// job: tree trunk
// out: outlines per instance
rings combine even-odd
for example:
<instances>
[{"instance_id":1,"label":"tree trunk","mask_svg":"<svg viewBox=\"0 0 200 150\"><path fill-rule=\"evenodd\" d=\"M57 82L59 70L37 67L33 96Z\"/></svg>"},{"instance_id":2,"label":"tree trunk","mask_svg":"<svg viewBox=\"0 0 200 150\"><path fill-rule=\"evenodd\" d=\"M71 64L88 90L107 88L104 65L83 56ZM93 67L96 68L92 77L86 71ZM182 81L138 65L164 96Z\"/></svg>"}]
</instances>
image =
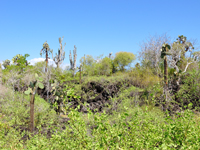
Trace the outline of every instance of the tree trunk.
<instances>
[{"instance_id":1,"label":"tree trunk","mask_svg":"<svg viewBox=\"0 0 200 150\"><path fill-rule=\"evenodd\" d=\"M34 106L35 94L33 94L31 95L30 106L30 132L33 133L34 129Z\"/></svg>"}]
</instances>

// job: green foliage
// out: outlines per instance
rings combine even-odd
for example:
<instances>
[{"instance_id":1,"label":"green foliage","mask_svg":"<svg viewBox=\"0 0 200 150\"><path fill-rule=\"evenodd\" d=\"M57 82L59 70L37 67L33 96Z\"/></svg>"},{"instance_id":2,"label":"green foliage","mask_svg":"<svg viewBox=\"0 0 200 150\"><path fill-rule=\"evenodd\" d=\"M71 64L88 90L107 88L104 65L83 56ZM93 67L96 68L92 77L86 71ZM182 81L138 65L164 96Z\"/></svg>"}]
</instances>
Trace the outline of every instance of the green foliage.
<instances>
[{"instance_id":1,"label":"green foliage","mask_svg":"<svg viewBox=\"0 0 200 150\"><path fill-rule=\"evenodd\" d=\"M83 68L82 84L79 84L79 73L73 78L73 70L63 70L59 68L48 67L48 73L44 73L45 62L40 62L31 67L26 65L26 59L29 55L18 55L13 58L15 64L11 65L6 65L6 69L2 70L3 85L0 84L0 149L99 149L199 149L200 145L200 127L199 102L200 92L199 88L200 75L195 65L190 68L190 72L185 73L181 76L180 89L178 89L176 95L170 92L172 96L169 102L169 107L173 104L178 107L182 107L184 111L176 112L163 112L164 93L162 87L162 75L158 74L164 69L164 63L160 62L160 56L164 58L168 52L169 46L163 44L163 48L158 60L152 61L155 57L150 56L144 58L150 58L143 61L142 66L138 64L129 71L124 69L136 58L132 53L124 52L117 53L115 59L111 59L107 57L99 59L96 62L93 57L89 55L82 57L80 61ZM178 37L177 42L171 49L188 51L194 48L183 35ZM49 103L36 94L36 90L38 87L42 89L45 86L49 91L48 99L52 99L53 108L60 109L58 112L63 112L57 114ZM32 134L28 131L28 127L31 123L30 110L31 105L29 99L33 100L35 94L35 107L32 107L35 113L32 120L36 127ZM182 60L177 63L178 67L188 62L183 52L180 56ZM107 97L102 101L88 102L88 99L99 96ZM93 104L102 106L101 112L94 111L94 114L90 109ZM30 82L28 90L22 93L23 89L16 93L16 87L25 87ZM107 88L105 94L97 92L96 87L100 85L101 88ZM48 54L45 50L50 50L49 45L45 42L43 46L43 53ZM173 79L175 70L174 68L168 68L170 77ZM87 113L78 112L84 107L87 109ZM116 93L109 95L109 92L114 90ZM152 53L151 46L147 54ZM8 87L5 85L12 85L12 90ZM52 87L46 87L49 83ZM80 101L80 94L83 98ZM157 73L155 69L160 69Z\"/></svg>"},{"instance_id":2,"label":"green foliage","mask_svg":"<svg viewBox=\"0 0 200 150\"><path fill-rule=\"evenodd\" d=\"M83 76L85 75L89 75L91 71L91 68L95 62L94 58L90 55L87 55L85 56L80 59L80 63L82 64L82 68Z\"/></svg>"},{"instance_id":3,"label":"green foliage","mask_svg":"<svg viewBox=\"0 0 200 150\"><path fill-rule=\"evenodd\" d=\"M117 113L111 116L105 113L98 113L94 114L89 111L89 113L85 115L80 113L76 110L71 110L68 115L69 119L70 117L69 123L70 125L65 124L65 129L61 132L57 130L57 133L52 135L51 138L47 138L43 135L34 136L26 141L24 144L23 141L19 141L21 136L18 132L14 130L9 124L1 122L1 127L4 130L0 130L0 148L8 148L12 146L12 148L19 149L24 148L24 145L28 149L60 149L156 149L198 149L200 145L199 144L199 139L200 137L198 133L200 129L198 122L199 118L194 116L191 111L187 111L184 113L180 113L178 117L171 117L168 115L163 113L158 109L145 106L144 109L137 107L130 109L125 106L123 112ZM7 134L5 137L5 131Z\"/></svg>"},{"instance_id":4,"label":"green foliage","mask_svg":"<svg viewBox=\"0 0 200 150\"><path fill-rule=\"evenodd\" d=\"M180 88L180 89L177 94L177 97L179 97L179 101L178 101L180 106L183 108L187 107L191 102L193 104L192 108L195 109L199 110L200 106L199 100L200 94L200 88L199 90L200 85L199 80L200 82L200 76L199 71L195 70L193 70L183 77L182 78L182 82L185 83L181 85Z\"/></svg>"},{"instance_id":5,"label":"green foliage","mask_svg":"<svg viewBox=\"0 0 200 150\"><path fill-rule=\"evenodd\" d=\"M59 84L55 79L54 83L51 84L52 89L51 91L52 93L55 97L54 107L56 107L58 113L60 114L62 109L62 111L65 111L62 106L66 106L72 99L80 99L81 97L76 95L74 91L74 88L71 88L67 85Z\"/></svg>"},{"instance_id":6,"label":"green foliage","mask_svg":"<svg viewBox=\"0 0 200 150\"><path fill-rule=\"evenodd\" d=\"M110 58L106 57L102 59L100 63L100 67L99 71L101 75L110 75L112 71L112 60Z\"/></svg>"},{"instance_id":7,"label":"green foliage","mask_svg":"<svg viewBox=\"0 0 200 150\"><path fill-rule=\"evenodd\" d=\"M3 65L5 69L9 66L10 66L10 60L6 59L7 60L3 61L3 64L1 65Z\"/></svg>"},{"instance_id":8,"label":"green foliage","mask_svg":"<svg viewBox=\"0 0 200 150\"><path fill-rule=\"evenodd\" d=\"M134 54L130 52L119 52L117 53L116 54L116 55L114 59L114 65L118 67L120 67L118 68L122 71L124 71L125 68L124 67L129 65L131 63L136 59Z\"/></svg>"},{"instance_id":9,"label":"green foliage","mask_svg":"<svg viewBox=\"0 0 200 150\"><path fill-rule=\"evenodd\" d=\"M27 57L31 56L29 54L25 54L24 56L20 54L19 54L15 56L14 56L12 60L13 64L17 65L15 67L20 70L21 73L24 72L28 65L29 64L26 59L27 59Z\"/></svg>"},{"instance_id":10,"label":"green foliage","mask_svg":"<svg viewBox=\"0 0 200 150\"><path fill-rule=\"evenodd\" d=\"M171 48L171 46L165 43L162 45L161 54L161 58L163 58L167 55L170 55L172 53L169 53L169 51Z\"/></svg>"},{"instance_id":11,"label":"green foliage","mask_svg":"<svg viewBox=\"0 0 200 150\"><path fill-rule=\"evenodd\" d=\"M139 68L134 68L130 71L132 72L127 73L129 74L129 77L131 77L134 83L134 85L135 85L141 88L149 88L147 87L152 86L160 82L161 79L156 75L154 73L153 69L141 67Z\"/></svg>"},{"instance_id":12,"label":"green foliage","mask_svg":"<svg viewBox=\"0 0 200 150\"><path fill-rule=\"evenodd\" d=\"M1 111L0 116L1 114L1 113L6 117L2 118L0 119L2 119L10 125L8 126L25 125L27 128L28 126L29 121L28 119L30 114L29 113L30 108L29 107L30 99L28 95L24 95L19 93L15 93L14 98L14 102L13 100L9 100L11 99L11 95L9 94L3 99L0 100L1 103L5 103L3 104L5 105L0 107ZM37 127L43 124L52 122L51 119L55 119L55 113L54 111L50 109L50 105L43 99L39 97L41 96L36 95L35 100L36 98L35 107L35 118L36 118L35 122L37 122L36 128ZM44 119L36 120L39 118L46 118ZM48 115L51 115L51 118L48 118Z\"/></svg>"}]
</instances>

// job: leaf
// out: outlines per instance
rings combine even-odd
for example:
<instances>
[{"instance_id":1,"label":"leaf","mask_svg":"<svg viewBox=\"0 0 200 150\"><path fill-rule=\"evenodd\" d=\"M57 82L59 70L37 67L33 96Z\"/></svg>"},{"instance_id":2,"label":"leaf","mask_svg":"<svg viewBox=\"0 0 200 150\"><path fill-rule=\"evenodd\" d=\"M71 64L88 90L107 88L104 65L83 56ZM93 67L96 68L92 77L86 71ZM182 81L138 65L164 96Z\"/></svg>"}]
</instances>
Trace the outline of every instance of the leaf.
<instances>
[{"instance_id":1,"label":"leaf","mask_svg":"<svg viewBox=\"0 0 200 150\"><path fill-rule=\"evenodd\" d=\"M28 90L24 92L26 95L29 95L31 92Z\"/></svg>"},{"instance_id":2,"label":"leaf","mask_svg":"<svg viewBox=\"0 0 200 150\"><path fill-rule=\"evenodd\" d=\"M36 72L35 74L35 78L38 78L38 74Z\"/></svg>"},{"instance_id":3,"label":"leaf","mask_svg":"<svg viewBox=\"0 0 200 150\"><path fill-rule=\"evenodd\" d=\"M32 92L32 91L33 90L29 87L27 91L23 92L28 95Z\"/></svg>"},{"instance_id":4,"label":"leaf","mask_svg":"<svg viewBox=\"0 0 200 150\"><path fill-rule=\"evenodd\" d=\"M38 85L41 90L42 88L43 90L44 86L43 84L39 82Z\"/></svg>"},{"instance_id":5,"label":"leaf","mask_svg":"<svg viewBox=\"0 0 200 150\"><path fill-rule=\"evenodd\" d=\"M44 78L40 77L37 79L41 82L44 80L42 79Z\"/></svg>"},{"instance_id":6,"label":"leaf","mask_svg":"<svg viewBox=\"0 0 200 150\"><path fill-rule=\"evenodd\" d=\"M167 44L166 47L169 51L171 49L170 45Z\"/></svg>"},{"instance_id":7,"label":"leaf","mask_svg":"<svg viewBox=\"0 0 200 150\"><path fill-rule=\"evenodd\" d=\"M30 83L30 87L33 88L34 88L34 85L31 81Z\"/></svg>"}]
</instances>

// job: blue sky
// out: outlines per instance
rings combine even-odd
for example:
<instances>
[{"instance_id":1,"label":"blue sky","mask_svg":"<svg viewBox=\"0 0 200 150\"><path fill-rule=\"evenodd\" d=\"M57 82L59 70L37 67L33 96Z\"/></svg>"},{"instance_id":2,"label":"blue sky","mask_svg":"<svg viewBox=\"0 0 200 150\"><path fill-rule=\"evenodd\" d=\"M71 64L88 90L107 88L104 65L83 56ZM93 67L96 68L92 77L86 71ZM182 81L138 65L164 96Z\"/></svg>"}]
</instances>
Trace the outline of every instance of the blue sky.
<instances>
[{"instance_id":1,"label":"blue sky","mask_svg":"<svg viewBox=\"0 0 200 150\"><path fill-rule=\"evenodd\" d=\"M199 8L200 4L200 0L114 0L16 0L0 0L0 62L6 59L10 59L17 54L30 54L29 60L33 59L40 58L40 51L44 42L47 41L51 49L53 49L55 54L59 47L58 38L64 36L63 42L66 43L65 51L66 53L66 58L63 64L69 64L69 50L73 50L75 44L77 48L77 65L81 57L88 54L96 57L102 54L107 57L110 52L114 53L121 51L131 52L137 55L137 54L140 49L139 44L151 35L167 33L174 39L179 35L184 35L191 39L199 39L200 31L200 13Z\"/></svg>"}]
</instances>

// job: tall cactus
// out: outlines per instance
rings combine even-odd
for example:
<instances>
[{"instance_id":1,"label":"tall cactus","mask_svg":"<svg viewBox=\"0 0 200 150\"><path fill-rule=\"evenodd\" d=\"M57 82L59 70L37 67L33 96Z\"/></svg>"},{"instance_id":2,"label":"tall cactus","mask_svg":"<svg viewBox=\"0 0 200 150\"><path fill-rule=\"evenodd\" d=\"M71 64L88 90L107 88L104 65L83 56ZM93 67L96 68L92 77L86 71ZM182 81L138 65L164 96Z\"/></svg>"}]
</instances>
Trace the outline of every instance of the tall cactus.
<instances>
[{"instance_id":1,"label":"tall cactus","mask_svg":"<svg viewBox=\"0 0 200 150\"><path fill-rule=\"evenodd\" d=\"M58 55L57 52L55 57L53 57L53 53L52 52L52 57L54 61L57 66L58 69L61 63L62 65L63 60L64 62L65 56L64 48L66 44L66 42L63 47L62 42L64 37L61 38L63 39L59 38L59 41L60 49L58 49Z\"/></svg>"},{"instance_id":2,"label":"tall cactus","mask_svg":"<svg viewBox=\"0 0 200 150\"><path fill-rule=\"evenodd\" d=\"M45 72L47 72L48 60L49 58L50 60L49 55L49 54L53 52L53 50L50 50L49 46L47 42L47 40L44 44L43 42L43 47L41 51L40 52L41 57L43 52L43 54L46 54L46 60L45 58L46 63Z\"/></svg>"},{"instance_id":3,"label":"tall cactus","mask_svg":"<svg viewBox=\"0 0 200 150\"><path fill-rule=\"evenodd\" d=\"M77 55L76 53L77 49L77 48L74 44L73 56L74 56L72 60L71 49L70 52L69 56L70 62L70 67L72 71L73 69L73 75L74 77L76 66L76 61Z\"/></svg>"},{"instance_id":4,"label":"tall cactus","mask_svg":"<svg viewBox=\"0 0 200 150\"><path fill-rule=\"evenodd\" d=\"M34 130L34 107L35 95L37 91L37 89L38 87L42 89L44 88L44 85L42 83L43 79L42 78L37 75L39 74L35 74L35 76L36 80L34 82L30 82L30 83L29 87L30 86L26 92L25 90L25 94L30 95L30 99L31 97L30 102L30 132L33 132Z\"/></svg>"},{"instance_id":5,"label":"tall cactus","mask_svg":"<svg viewBox=\"0 0 200 150\"><path fill-rule=\"evenodd\" d=\"M167 66L167 55L171 55L170 54L168 51L171 49L170 45L169 45L165 43L162 45L161 54L161 58L165 59L164 60L164 81L166 85L168 84L167 77L168 73L167 68L168 64Z\"/></svg>"}]
</instances>

